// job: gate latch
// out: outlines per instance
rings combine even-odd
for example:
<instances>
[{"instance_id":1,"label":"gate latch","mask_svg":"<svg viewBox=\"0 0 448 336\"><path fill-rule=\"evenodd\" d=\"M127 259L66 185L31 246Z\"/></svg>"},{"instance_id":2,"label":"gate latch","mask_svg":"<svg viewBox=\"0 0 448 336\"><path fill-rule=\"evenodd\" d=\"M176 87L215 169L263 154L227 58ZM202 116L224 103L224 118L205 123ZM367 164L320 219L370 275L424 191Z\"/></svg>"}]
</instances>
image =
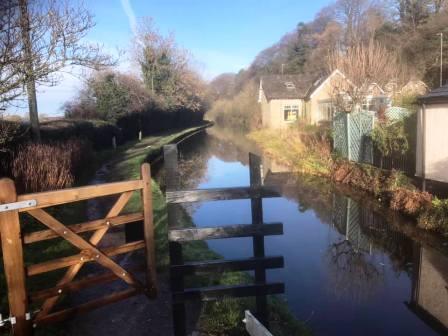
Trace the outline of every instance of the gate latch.
<instances>
[{"instance_id":1,"label":"gate latch","mask_svg":"<svg viewBox=\"0 0 448 336\"><path fill-rule=\"evenodd\" d=\"M37 205L37 201L35 200L28 200L24 201L21 201L12 203L0 204L0 213L9 211L21 209L29 207L33 207Z\"/></svg>"}]
</instances>

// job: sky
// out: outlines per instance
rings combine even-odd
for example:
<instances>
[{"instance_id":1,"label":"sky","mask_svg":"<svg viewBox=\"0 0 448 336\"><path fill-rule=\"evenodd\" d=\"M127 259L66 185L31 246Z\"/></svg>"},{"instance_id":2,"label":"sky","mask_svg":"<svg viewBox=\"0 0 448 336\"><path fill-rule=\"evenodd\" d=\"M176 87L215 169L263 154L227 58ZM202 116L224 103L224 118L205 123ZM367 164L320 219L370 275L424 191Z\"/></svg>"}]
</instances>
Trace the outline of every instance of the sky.
<instances>
[{"instance_id":1,"label":"sky","mask_svg":"<svg viewBox=\"0 0 448 336\"><path fill-rule=\"evenodd\" d=\"M94 16L96 24L86 36L87 41L101 43L106 51L113 54L120 50L129 50L134 33L135 22L144 17L152 17L156 26L162 34L173 33L179 46L189 50L194 60L193 64L207 81L223 72L236 72L248 66L260 51L274 44L286 33L294 30L297 23L310 21L321 8L329 4L331 0L162 0L84 0L85 5ZM82 85L82 80L65 73L61 82L55 87L38 87L38 108L41 115L53 116L63 114L62 105L75 96L77 91ZM120 58L119 70L139 73L126 54ZM8 109L9 112L25 115L27 108Z\"/></svg>"}]
</instances>

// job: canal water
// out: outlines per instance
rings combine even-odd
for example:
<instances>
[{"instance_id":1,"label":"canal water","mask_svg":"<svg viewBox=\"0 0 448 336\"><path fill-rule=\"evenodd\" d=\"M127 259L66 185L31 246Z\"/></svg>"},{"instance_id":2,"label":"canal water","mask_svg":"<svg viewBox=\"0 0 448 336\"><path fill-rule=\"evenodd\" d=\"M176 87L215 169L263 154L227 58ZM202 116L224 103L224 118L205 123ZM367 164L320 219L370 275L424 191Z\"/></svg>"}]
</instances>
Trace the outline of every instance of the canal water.
<instances>
[{"instance_id":1,"label":"canal water","mask_svg":"<svg viewBox=\"0 0 448 336\"><path fill-rule=\"evenodd\" d=\"M282 222L284 226L284 235L267 237L265 245L267 255L283 255L286 267L268 271L268 280L285 282L285 299L295 317L309 325L315 335L447 335L448 317L448 260L443 251L445 245L434 237L422 233L422 239L412 224L397 215L382 209L376 202L351 190L341 190L322 179L298 177L286 172L284 168L263 158L263 184L272 186L281 192L282 197L263 200L264 222ZM234 135L212 128L185 141L179 146L184 187L193 188L209 188L243 186L249 185L248 155L250 151L260 154L257 148L241 136ZM247 223L251 223L250 200L219 201L196 204L188 208L196 226L205 227ZM209 247L226 258L252 257L252 242L250 237L208 241Z\"/></svg>"}]
</instances>

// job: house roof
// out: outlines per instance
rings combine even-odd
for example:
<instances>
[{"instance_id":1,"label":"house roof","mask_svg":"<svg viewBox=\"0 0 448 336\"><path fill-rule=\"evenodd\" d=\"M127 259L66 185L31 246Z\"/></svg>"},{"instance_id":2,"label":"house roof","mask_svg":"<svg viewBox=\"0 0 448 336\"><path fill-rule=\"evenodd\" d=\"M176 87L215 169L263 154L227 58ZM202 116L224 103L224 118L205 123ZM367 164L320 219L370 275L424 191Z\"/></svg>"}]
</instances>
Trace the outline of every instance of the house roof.
<instances>
[{"instance_id":1,"label":"house roof","mask_svg":"<svg viewBox=\"0 0 448 336\"><path fill-rule=\"evenodd\" d=\"M419 99L422 102L448 102L448 84L446 84L442 86L431 91L427 94Z\"/></svg>"},{"instance_id":2,"label":"house roof","mask_svg":"<svg viewBox=\"0 0 448 336\"><path fill-rule=\"evenodd\" d=\"M263 76L261 79L262 83L262 87L265 95L268 100L275 99L301 99L306 98L310 90L313 85L313 81L307 78L302 75L270 75L268 76Z\"/></svg>"},{"instance_id":3,"label":"house roof","mask_svg":"<svg viewBox=\"0 0 448 336\"><path fill-rule=\"evenodd\" d=\"M319 79L308 77L305 75L275 75L263 76L261 79L262 87L267 100L276 99L305 99L312 98L313 94L318 91L320 87L323 87L326 82L336 75L339 75L346 78L339 70L335 70L330 75L318 78ZM347 82L351 83L347 78Z\"/></svg>"}]
</instances>

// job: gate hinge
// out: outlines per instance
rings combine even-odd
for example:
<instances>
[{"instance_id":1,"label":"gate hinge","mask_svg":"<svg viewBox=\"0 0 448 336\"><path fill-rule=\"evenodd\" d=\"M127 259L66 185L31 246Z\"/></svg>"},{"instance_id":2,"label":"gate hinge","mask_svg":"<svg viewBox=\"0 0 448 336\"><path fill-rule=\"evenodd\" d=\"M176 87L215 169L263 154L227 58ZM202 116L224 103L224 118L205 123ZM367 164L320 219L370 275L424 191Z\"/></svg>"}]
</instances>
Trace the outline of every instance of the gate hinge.
<instances>
[{"instance_id":1,"label":"gate hinge","mask_svg":"<svg viewBox=\"0 0 448 336\"><path fill-rule=\"evenodd\" d=\"M6 325L6 323L10 323L12 325L16 324L16 318L13 316L11 316L7 318L3 319L2 315L0 313L0 327L2 327Z\"/></svg>"},{"instance_id":2,"label":"gate hinge","mask_svg":"<svg viewBox=\"0 0 448 336\"><path fill-rule=\"evenodd\" d=\"M27 201L22 201L10 203L0 204L0 213L9 211L21 209L31 207L33 207L37 205L37 201L35 200L25 200Z\"/></svg>"},{"instance_id":3,"label":"gate hinge","mask_svg":"<svg viewBox=\"0 0 448 336\"><path fill-rule=\"evenodd\" d=\"M2 314L0 314L0 327L2 327L6 325L6 323L10 323L11 325L15 325L17 322L17 320L15 316L10 316L7 318L3 319ZM25 318L27 321L31 320L31 312L30 314L29 312L25 314Z\"/></svg>"}]
</instances>

